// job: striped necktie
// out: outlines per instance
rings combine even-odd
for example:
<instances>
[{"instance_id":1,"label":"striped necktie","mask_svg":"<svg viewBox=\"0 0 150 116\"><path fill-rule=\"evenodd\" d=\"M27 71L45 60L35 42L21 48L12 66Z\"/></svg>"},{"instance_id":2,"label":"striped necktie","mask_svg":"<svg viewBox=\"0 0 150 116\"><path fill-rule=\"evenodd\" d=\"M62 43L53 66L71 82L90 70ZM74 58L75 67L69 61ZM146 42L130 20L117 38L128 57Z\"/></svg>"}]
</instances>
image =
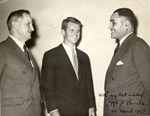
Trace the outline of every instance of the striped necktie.
<instances>
[{"instance_id":1,"label":"striped necktie","mask_svg":"<svg viewBox=\"0 0 150 116\"><path fill-rule=\"evenodd\" d=\"M31 60L27 46L26 47L25 43L23 47L25 55L28 57L29 61Z\"/></svg>"},{"instance_id":2,"label":"striped necktie","mask_svg":"<svg viewBox=\"0 0 150 116\"><path fill-rule=\"evenodd\" d=\"M31 65L33 69L34 67L34 66L29 53L29 50L25 44L24 45L23 47L24 51L25 54L29 60L29 61Z\"/></svg>"}]
</instances>

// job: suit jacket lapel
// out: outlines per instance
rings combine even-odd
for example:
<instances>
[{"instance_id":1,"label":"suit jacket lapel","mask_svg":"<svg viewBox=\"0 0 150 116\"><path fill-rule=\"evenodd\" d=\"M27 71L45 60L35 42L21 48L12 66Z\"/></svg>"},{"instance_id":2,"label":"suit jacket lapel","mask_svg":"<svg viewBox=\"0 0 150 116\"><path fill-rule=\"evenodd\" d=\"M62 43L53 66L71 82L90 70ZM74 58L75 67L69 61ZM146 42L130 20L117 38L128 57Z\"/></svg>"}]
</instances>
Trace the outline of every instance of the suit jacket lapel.
<instances>
[{"instance_id":1,"label":"suit jacket lapel","mask_svg":"<svg viewBox=\"0 0 150 116\"><path fill-rule=\"evenodd\" d=\"M10 41L12 49L16 51L15 53L16 53L19 58L20 56L20 59L25 63L23 64L27 64L26 65L30 70L31 71L33 76L32 75L31 82L32 80L32 85L33 85L38 75L38 69L33 57L31 54L30 50L29 53L29 54L34 67L32 67L31 63L28 58L25 54L15 42L10 38L8 38L8 41Z\"/></svg>"},{"instance_id":2,"label":"suit jacket lapel","mask_svg":"<svg viewBox=\"0 0 150 116\"><path fill-rule=\"evenodd\" d=\"M116 64L121 58L126 51L128 47L128 45L129 47L131 43L134 42L135 34L132 34L128 36L124 41L120 47L118 51L114 57L112 59L110 65L108 69L108 73L107 71L108 74L112 72L114 68L114 67Z\"/></svg>"},{"instance_id":3,"label":"suit jacket lapel","mask_svg":"<svg viewBox=\"0 0 150 116\"><path fill-rule=\"evenodd\" d=\"M10 48L11 46L12 50L17 51L14 53L16 53L19 58L20 56L20 58L32 71L32 67L29 60L20 48L13 40L13 38L12 40L9 36L8 38L8 42L10 43Z\"/></svg>"},{"instance_id":4,"label":"suit jacket lapel","mask_svg":"<svg viewBox=\"0 0 150 116\"><path fill-rule=\"evenodd\" d=\"M61 62L63 62L63 66L66 66L64 67L69 69L67 70L70 70L75 76L76 74L73 67L68 55L67 55L66 51L63 46L62 43L59 47L60 53L58 53L62 60ZM76 79L77 81L77 76Z\"/></svg>"},{"instance_id":5,"label":"suit jacket lapel","mask_svg":"<svg viewBox=\"0 0 150 116\"><path fill-rule=\"evenodd\" d=\"M33 67L32 66L33 73L33 77L32 75L33 79L33 83L31 84L34 84L35 80L37 77L36 76L38 73L38 68L32 55L29 50L29 53Z\"/></svg>"},{"instance_id":6,"label":"suit jacket lapel","mask_svg":"<svg viewBox=\"0 0 150 116\"><path fill-rule=\"evenodd\" d=\"M83 71L82 68L83 68L82 61L82 57L78 49L77 50L78 63L78 77L81 82L82 72Z\"/></svg>"}]
</instances>

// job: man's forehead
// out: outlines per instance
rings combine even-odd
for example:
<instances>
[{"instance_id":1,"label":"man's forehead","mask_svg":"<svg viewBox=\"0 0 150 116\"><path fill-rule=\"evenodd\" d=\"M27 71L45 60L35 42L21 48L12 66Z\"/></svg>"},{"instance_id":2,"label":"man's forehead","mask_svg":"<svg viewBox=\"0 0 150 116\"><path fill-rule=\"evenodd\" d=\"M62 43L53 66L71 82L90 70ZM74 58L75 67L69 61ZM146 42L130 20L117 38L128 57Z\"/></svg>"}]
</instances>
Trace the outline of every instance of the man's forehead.
<instances>
[{"instance_id":1,"label":"man's forehead","mask_svg":"<svg viewBox=\"0 0 150 116\"><path fill-rule=\"evenodd\" d=\"M70 21L69 23L68 21L68 24L73 25L80 25L76 23Z\"/></svg>"},{"instance_id":2,"label":"man's forehead","mask_svg":"<svg viewBox=\"0 0 150 116\"><path fill-rule=\"evenodd\" d=\"M124 20L127 18L124 16L119 16L119 15L116 11L115 14L114 12L110 18L110 22L118 21L121 20L119 21Z\"/></svg>"},{"instance_id":3,"label":"man's forehead","mask_svg":"<svg viewBox=\"0 0 150 116\"><path fill-rule=\"evenodd\" d=\"M119 14L116 12L112 14L110 18L110 20L113 20L119 18Z\"/></svg>"},{"instance_id":4,"label":"man's forehead","mask_svg":"<svg viewBox=\"0 0 150 116\"><path fill-rule=\"evenodd\" d=\"M24 21L28 21L32 22L32 19L30 15L29 14L25 14L24 12L23 16L18 18L18 19L19 22Z\"/></svg>"},{"instance_id":5,"label":"man's forehead","mask_svg":"<svg viewBox=\"0 0 150 116\"><path fill-rule=\"evenodd\" d=\"M80 28L80 25L72 22L69 22L68 25L68 27L75 27Z\"/></svg>"}]
</instances>

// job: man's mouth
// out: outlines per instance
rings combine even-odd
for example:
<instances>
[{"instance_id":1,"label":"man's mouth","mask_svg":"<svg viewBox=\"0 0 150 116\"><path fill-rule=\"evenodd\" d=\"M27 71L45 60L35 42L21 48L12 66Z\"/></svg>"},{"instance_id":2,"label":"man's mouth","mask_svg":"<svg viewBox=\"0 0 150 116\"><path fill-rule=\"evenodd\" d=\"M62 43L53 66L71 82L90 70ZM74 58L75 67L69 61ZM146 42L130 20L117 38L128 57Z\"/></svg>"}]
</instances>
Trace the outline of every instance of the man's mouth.
<instances>
[{"instance_id":1,"label":"man's mouth","mask_svg":"<svg viewBox=\"0 0 150 116\"><path fill-rule=\"evenodd\" d=\"M115 31L111 31L111 34L115 33L113 32Z\"/></svg>"}]
</instances>

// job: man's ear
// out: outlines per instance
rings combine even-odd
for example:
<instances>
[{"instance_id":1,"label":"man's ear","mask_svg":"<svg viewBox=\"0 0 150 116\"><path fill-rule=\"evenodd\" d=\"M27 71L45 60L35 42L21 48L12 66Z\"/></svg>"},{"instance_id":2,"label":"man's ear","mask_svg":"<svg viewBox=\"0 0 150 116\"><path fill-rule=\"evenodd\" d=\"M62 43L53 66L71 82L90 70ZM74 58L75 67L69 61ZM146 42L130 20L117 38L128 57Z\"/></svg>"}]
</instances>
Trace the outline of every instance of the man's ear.
<instances>
[{"instance_id":1,"label":"man's ear","mask_svg":"<svg viewBox=\"0 0 150 116\"><path fill-rule=\"evenodd\" d=\"M127 21L126 19L125 24L126 29L131 28L131 24L128 19Z\"/></svg>"},{"instance_id":2,"label":"man's ear","mask_svg":"<svg viewBox=\"0 0 150 116\"><path fill-rule=\"evenodd\" d=\"M12 26L13 28L11 29L17 29L18 27L18 23L15 21L12 22Z\"/></svg>"},{"instance_id":3,"label":"man's ear","mask_svg":"<svg viewBox=\"0 0 150 116\"><path fill-rule=\"evenodd\" d=\"M62 29L61 32L64 37L65 35L65 30Z\"/></svg>"}]
</instances>

